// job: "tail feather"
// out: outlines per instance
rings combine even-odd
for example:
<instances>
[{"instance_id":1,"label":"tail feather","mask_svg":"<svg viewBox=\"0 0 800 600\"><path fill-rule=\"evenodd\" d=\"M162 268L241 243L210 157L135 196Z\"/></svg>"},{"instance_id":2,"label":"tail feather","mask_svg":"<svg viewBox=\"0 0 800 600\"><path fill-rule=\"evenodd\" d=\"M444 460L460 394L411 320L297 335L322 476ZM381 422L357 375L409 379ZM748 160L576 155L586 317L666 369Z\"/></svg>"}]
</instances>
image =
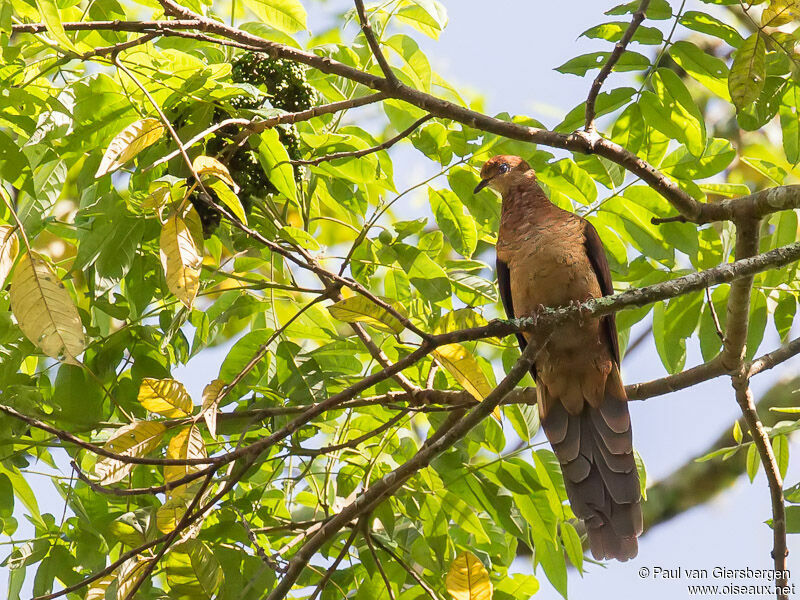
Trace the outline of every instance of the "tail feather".
<instances>
[{"instance_id":1,"label":"tail feather","mask_svg":"<svg viewBox=\"0 0 800 600\"><path fill-rule=\"evenodd\" d=\"M642 519L639 480L633 455L631 430L627 402L607 394L596 408L586 402L579 414L570 415L561 403L547 397L547 411L541 423L560 463L568 496L574 513L585 522L592 554L597 559L614 558L622 561L635 557L638 551L637 537L642 531Z\"/></svg>"}]
</instances>

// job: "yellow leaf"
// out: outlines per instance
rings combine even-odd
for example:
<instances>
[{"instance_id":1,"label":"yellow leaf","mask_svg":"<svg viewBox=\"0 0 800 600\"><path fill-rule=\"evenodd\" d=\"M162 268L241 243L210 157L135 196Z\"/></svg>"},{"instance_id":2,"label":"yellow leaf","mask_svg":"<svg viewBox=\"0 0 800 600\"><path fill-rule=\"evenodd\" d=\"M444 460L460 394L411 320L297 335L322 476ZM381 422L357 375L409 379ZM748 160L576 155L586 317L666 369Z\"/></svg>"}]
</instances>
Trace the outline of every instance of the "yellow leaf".
<instances>
[{"instance_id":1,"label":"yellow leaf","mask_svg":"<svg viewBox=\"0 0 800 600\"><path fill-rule=\"evenodd\" d=\"M164 424L152 421L137 421L119 429L104 445L103 448L118 455L137 457L143 457L157 447L166 429ZM120 481L130 472L134 465L130 463L124 463L115 459L103 457L95 464L94 473L100 484L110 484Z\"/></svg>"},{"instance_id":2,"label":"yellow leaf","mask_svg":"<svg viewBox=\"0 0 800 600\"><path fill-rule=\"evenodd\" d=\"M139 402L149 411L171 418L190 416L192 414L193 404L189 395L182 383L169 379L160 380L149 378L144 378L141 383L138 398Z\"/></svg>"},{"instance_id":3,"label":"yellow leaf","mask_svg":"<svg viewBox=\"0 0 800 600\"><path fill-rule=\"evenodd\" d=\"M403 331L404 327L398 319L365 297L359 295L343 299L328 307L329 312L333 318L346 322L363 322L377 329L394 333L399 333ZM392 306L401 313L405 315L405 310L398 304Z\"/></svg>"},{"instance_id":4,"label":"yellow leaf","mask_svg":"<svg viewBox=\"0 0 800 600\"><path fill-rule=\"evenodd\" d=\"M96 179L115 170L136 156L140 152L156 142L162 136L164 128L159 119L153 118L146 118L135 122L124 129L112 140L104 155L100 165L95 175Z\"/></svg>"},{"instance_id":5,"label":"yellow leaf","mask_svg":"<svg viewBox=\"0 0 800 600\"><path fill-rule=\"evenodd\" d=\"M439 347L433 351L434 356L441 366L447 370L476 400L481 401L491 392L492 388L473 355L461 344L449 344Z\"/></svg>"},{"instance_id":6,"label":"yellow leaf","mask_svg":"<svg viewBox=\"0 0 800 600\"><path fill-rule=\"evenodd\" d=\"M445 581L447 590L455 600L491 600L493 593L493 587L487 571L479 559L472 552L464 551L452 562Z\"/></svg>"},{"instance_id":7,"label":"yellow leaf","mask_svg":"<svg viewBox=\"0 0 800 600\"><path fill-rule=\"evenodd\" d=\"M209 156L201 155L194 159L192 166L197 174L201 177L205 175L216 177L230 186L236 194L240 189L233 179L227 167L215 158Z\"/></svg>"},{"instance_id":8,"label":"yellow leaf","mask_svg":"<svg viewBox=\"0 0 800 600\"><path fill-rule=\"evenodd\" d=\"M47 355L56 359L63 353L66 363L78 364L77 356L83 351L85 342L83 329L79 314L68 292L48 263L35 253L24 252L20 258L12 277L10 294L11 308L23 333Z\"/></svg>"},{"instance_id":9,"label":"yellow leaf","mask_svg":"<svg viewBox=\"0 0 800 600\"><path fill-rule=\"evenodd\" d=\"M85 600L105 600L106 592L110 586L117 578L116 573L112 573L97 580L92 583L86 595Z\"/></svg>"},{"instance_id":10,"label":"yellow leaf","mask_svg":"<svg viewBox=\"0 0 800 600\"><path fill-rule=\"evenodd\" d=\"M800 0L772 0L769 6L762 12L761 21L761 26L777 27L789 23L793 20L800 19Z\"/></svg>"},{"instance_id":11,"label":"yellow leaf","mask_svg":"<svg viewBox=\"0 0 800 600\"><path fill-rule=\"evenodd\" d=\"M164 269L168 288L180 301L190 308L199 288L199 279L202 262L202 228L199 216L192 206L184 219L178 214L172 215L162 227L160 239L160 253L162 265Z\"/></svg>"},{"instance_id":12,"label":"yellow leaf","mask_svg":"<svg viewBox=\"0 0 800 600\"><path fill-rule=\"evenodd\" d=\"M132 588L137 582L142 575L141 571L153 560L141 556L137 556L128 560L119 567L117 599L124 600L128 595Z\"/></svg>"},{"instance_id":13,"label":"yellow leaf","mask_svg":"<svg viewBox=\"0 0 800 600\"><path fill-rule=\"evenodd\" d=\"M222 379L215 379L204 388L202 396L203 403L201 410L211 436L216 440L216 427L219 396L226 384Z\"/></svg>"},{"instance_id":14,"label":"yellow leaf","mask_svg":"<svg viewBox=\"0 0 800 600\"><path fill-rule=\"evenodd\" d=\"M202 434L197 426L192 425L182 429L171 439L167 449L166 457L172 459L185 459L206 458L207 454ZM203 469L203 465L164 465L164 477L166 482L172 482ZM183 494L184 491L200 480L182 485L168 492L168 497Z\"/></svg>"},{"instance_id":15,"label":"yellow leaf","mask_svg":"<svg viewBox=\"0 0 800 600\"><path fill-rule=\"evenodd\" d=\"M17 236L13 227L8 225L0 225L0 291L5 286L5 282L17 257L19 249L19 244Z\"/></svg>"}]
</instances>

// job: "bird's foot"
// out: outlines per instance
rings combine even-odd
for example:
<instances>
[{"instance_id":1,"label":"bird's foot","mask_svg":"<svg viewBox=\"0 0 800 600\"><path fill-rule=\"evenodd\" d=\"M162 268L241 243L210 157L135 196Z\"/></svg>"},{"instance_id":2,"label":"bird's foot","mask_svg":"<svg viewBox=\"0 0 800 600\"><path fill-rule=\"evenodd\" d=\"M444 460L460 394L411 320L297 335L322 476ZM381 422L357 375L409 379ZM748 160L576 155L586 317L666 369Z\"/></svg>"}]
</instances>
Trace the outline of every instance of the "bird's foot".
<instances>
[{"instance_id":1,"label":"bird's foot","mask_svg":"<svg viewBox=\"0 0 800 600\"><path fill-rule=\"evenodd\" d=\"M586 318L590 315L589 314L582 301L573 299L569 303L569 309L577 310L578 318L578 324L582 327Z\"/></svg>"}]
</instances>

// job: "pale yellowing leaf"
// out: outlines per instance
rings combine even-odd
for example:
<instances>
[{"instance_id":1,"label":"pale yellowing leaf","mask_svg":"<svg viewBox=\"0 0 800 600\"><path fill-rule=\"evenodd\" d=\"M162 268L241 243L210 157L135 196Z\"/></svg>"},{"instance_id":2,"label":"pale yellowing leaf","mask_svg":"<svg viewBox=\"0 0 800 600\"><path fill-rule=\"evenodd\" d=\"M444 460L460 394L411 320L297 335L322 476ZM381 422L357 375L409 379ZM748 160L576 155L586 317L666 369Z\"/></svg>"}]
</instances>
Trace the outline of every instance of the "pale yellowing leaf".
<instances>
[{"instance_id":1,"label":"pale yellowing leaf","mask_svg":"<svg viewBox=\"0 0 800 600\"><path fill-rule=\"evenodd\" d=\"M160 380L151 378L143 378L138 395L139 402L149 411L171 418L191 416L193 407L192 400L182 383L171 379Z\"/></svg>"},{"instance_id":2,"label":"pale yellowing leaf","mask_svg":"<svg viewBox=\"0 0 800 600\"><path fill-rule=\"evenodd\" d=\"M166 430L166 426L162 423L151 421L137 421L119 429L104 445L104 449L118 455L134 457L143 457L149 453L157 447ZM95 464L94 473L100 484L109 484L117 482L124 478L132 469L134 465L130 463L125 463L115 459L103 457Z\"/></svg>"},{"instance_id":3,"label":"pale yellowing leaf","mask_svg":"<svg viewBox=\"0 0 800 600\"><path fill-rule=\"evenodd\" d=\"M145 118L133 123L120 132L111 142L103 157L100 165L95 175L96 179L117 169L148 147L157 142L164 132L164 127L158 118Z\"/></svg>"},{"instance_id":4,"label":"pale yellowing leaf","mask_svg":"<svg viewBox=\"0 0 800 600\"><path fill-rule=\"evenodd\" d=\"M492 388L473 355L461 344L448 344L438 348L433 351L434 356L441 366L447 370L476 400L481 401L491 392Z\"/></svg>"},{"instance_id":5,"label":"pale yellowing leaf","mask_svg":"<svg viewBox=\"0 0 800 600\"><path fill-rule=\"evenodd\" d=\"M140 556L136 556L123 563L119 569L117 599L122 600L126 599L133 586L134 586L142 575L142 571L152 559L148 559Z\"/></svg>"},{"instance_id":6,"label":"pale yellowing leaf","mask_svg":"<svg viewBox=\"0 0 800 600\"><path fill-rule=\"evenodd\" d=\"M12 311L23 333L47 355L56 359L63 354L65 362L78 364L77 356L84 350L85 341L83 328L78 311L65 287L48 263L40 256L33 252L25 252L20 257L11 280L10 298Z\"/></svg>"},{"instance_id":7,"label":"pale yellowing leaf","mask_svg":"<svg viewBox=\"0 0 800 600\"><path fill-rule=\"evenodd\" d=\"M105 596L106 592L110 586L117 578L117 573L111 573L93 582L90 586L85 597L85 600L105 600Z\"/></svg>"},{"instance_id":8,"label":"pale yellowing leaf","mask_svg":"<svg viewBox=\"0 0 800 600\"><path fill-rule=\"evenodd\" d=\"M394 333L400 333L405 328L397 318L364 296L359 295L341 300L327 308L333 318L346 322L363 322L377 329ZM402 314L406 311L399 305L392 306Z\"/></svg>"},{"instance_id":9,"label":"pale yellowing leaf","mask_svg":"<svg viewBox=\"0 0 800 600\"><path fill-rule=\"evenodd\" d=\"M487 571L479 559L472 552L464 551L453 561L447 574L445 581L447 590L455 600L491 600L493 593L493 587Z\"/></svg>"},{"instance_id":10,"label":"pale yellowing leaf","mask_svg":"<svg viewBox=\"0 0 800 600\"><path fill-rule=\"evenodd\" d=\"M800 19L800 0L772 0L767 8L762 12L761 21L762 26L776 27L787 24L796 19Z\"/></svg>"},{"instance_id":11,"label":"pale yellowing leaf","mask_svg":"<svg viewBox=\"0 0 800 600\"><path fill-rule=\"evenodd\" d=\"M215 158L209 156L201 155L194 159L192 166L197 174L202 177L207 176L215 177L229 185L237 194L240 189L233 179L227 167Z\"/></svg>"},{"instance_id":12,"label":"pale yellowing leaf","mask_svg":"<svg viewBox=\"0 0 800 600\"><path fill-rule=\"evenodd\" d=\"M5 285L6 279L10 273L19 251L19 242L13 226L7 225L0 225L0 291Z\"/></svg>"},{"instance_id":13,"label":"pale yellowing leaf","mask_svg":"<svg viewBox=\"0 0 800 600\"><path fill-rule=\"evenodd\" d=\"M188 459L207 458L207 453L202 435L197 425L190 425L180 430L169 442L166 457L170 459ZM164 465L164 477L166 482L172 482L203 469L203 465ZM192 483L180 486L168 492L168 496L182 494L185 489L193 487Z\"/></svg>"},{"instance_id":14,"label":"pale yellowing leaf","mask_svg":"<svg viewBox=\"0 0 800 600\"><path fill-rule=\"evenodd\" d=\"M760 32L756 32L746 39L742 45L737 49L728 77L728 87L733 104L739 109L750 106L759 96L764 86L766 77L766 44Z\"/></svg>"},{"instance_id":15,"label":"pale yellowing leaf","mask_svg":"<svg viewBox=\"0 0 800 600\"><path fill-rule=\"evenodd\" d=\"M202 396L202 411L203 417L207 425L209 432L214 439L216 439L216 433L217 413L219 401L219 397L226 384L222 379L215 379L204 388Z\"/></svg>"},{"instance_id":16,"label":"pale yellowing leaf","mask_svg":"<svg viewBox=\"0 0 800 600\"><path fill-rule=\"evenodd\" d=\"M165 272L167 285L170 291L187 307L191 307L199 289L199 280L202 263L202 226L196 210L192 207L186 215L185 219L177 214L170 216L162 227L160 239L160 257Z\"/></svg>"}]
</instances>

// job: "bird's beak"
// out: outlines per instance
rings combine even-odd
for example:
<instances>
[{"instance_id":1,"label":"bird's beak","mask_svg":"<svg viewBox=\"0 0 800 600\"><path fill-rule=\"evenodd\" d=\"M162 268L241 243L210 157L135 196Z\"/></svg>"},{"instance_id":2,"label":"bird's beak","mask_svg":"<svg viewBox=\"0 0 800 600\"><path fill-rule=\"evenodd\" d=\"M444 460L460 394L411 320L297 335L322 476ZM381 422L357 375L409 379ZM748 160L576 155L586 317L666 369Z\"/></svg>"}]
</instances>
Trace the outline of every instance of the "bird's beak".
<instances>
[{"instance_id":1,"label":"bird's beak","mask_svg":"<svg viewBox=\"0 0 800 600\"><path fill-rule=\"evenodd\" d=\"M480 182L475 188L473 193L475 193L476 194L489 185L491 179L484 179L480 181Z\"/></svg>"}]
</instances>

